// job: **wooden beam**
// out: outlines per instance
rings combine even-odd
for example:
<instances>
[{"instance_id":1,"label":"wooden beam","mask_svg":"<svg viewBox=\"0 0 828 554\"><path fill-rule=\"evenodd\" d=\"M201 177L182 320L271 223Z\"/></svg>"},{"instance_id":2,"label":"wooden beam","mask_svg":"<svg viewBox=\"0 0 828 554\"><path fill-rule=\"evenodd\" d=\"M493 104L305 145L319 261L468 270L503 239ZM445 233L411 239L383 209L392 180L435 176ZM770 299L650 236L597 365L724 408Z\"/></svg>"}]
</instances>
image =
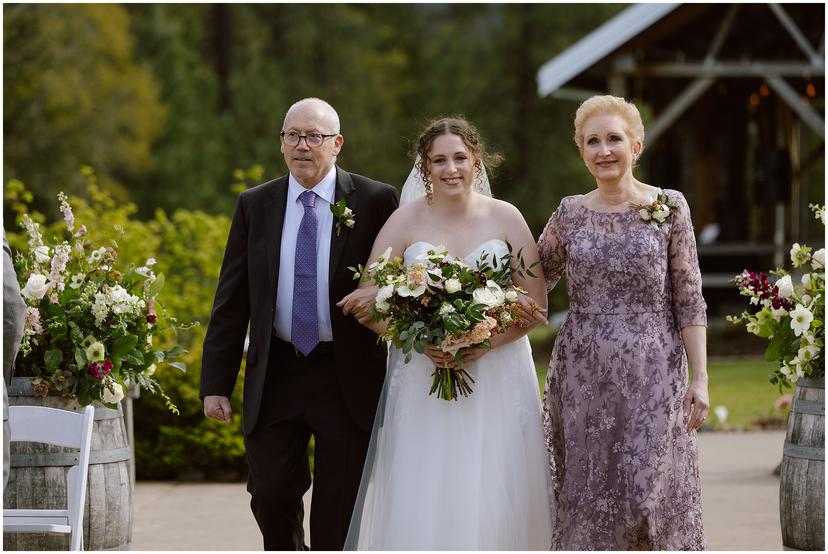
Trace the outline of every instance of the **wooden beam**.
<instances>
[{"instance_id":1,"label":"wooden beam","mask_svg":"<svg viewBox=\"0 0 828 554\"><path fill-rule=\"evenodd\" d=\"M735 16L739 8L739 4L731 4L724 17L711 44L704 61L705 66L709 66L713 64L718 53L731 28Z\"/></svg>"},{"instance_id":2,"label":"wooden beam","mask_svg":"<svg viewBox=\"0 0 828 554\"><path fill-rule=\"evenodd\" d=\"M822 58L813 48L807 39L795 23L779 4L771 3L768 6L776 16L800 48L806 55L813 65L822 63Z\"/></svg>"},{"instance_id":3,"label":"wooden beam","mask_svg":"<svg viewBox=\"0 0 828 554\"><path fill-rule=\"evenodd\" d=\"M765 81L790 107L821 139L825 140L825 124L821 115L809 104L803 101L799 94L780 76L766 76Z\"/></svg>"},{"instance_id":4,"label":"wooden beam","mask_svg":"<svg viewBox=\"0 0 828 554\"><path fill-rule=\"evenodd\" d=\"M807 78L826 75L824 64L810 64L797 61L761 61L727 62L719 61L709 65L697 62L641 64L630 70L622 71L638 77L728 77L732 78L749 77L757 77L761 78L769 74L791 77Z\"/></svg>"},{"instance_id":5,"label":"wooden beam","mask_svg":"<svg viewBox=\"0 0 828 554\"><path fill-rule=\"evenodd\" d=\"M656 118L648 127L645 138L648 147L652 146L665 131L716 81L710 77L702 77L694 81L677 96L671 102Z\"/></svg>"}]
</instances>

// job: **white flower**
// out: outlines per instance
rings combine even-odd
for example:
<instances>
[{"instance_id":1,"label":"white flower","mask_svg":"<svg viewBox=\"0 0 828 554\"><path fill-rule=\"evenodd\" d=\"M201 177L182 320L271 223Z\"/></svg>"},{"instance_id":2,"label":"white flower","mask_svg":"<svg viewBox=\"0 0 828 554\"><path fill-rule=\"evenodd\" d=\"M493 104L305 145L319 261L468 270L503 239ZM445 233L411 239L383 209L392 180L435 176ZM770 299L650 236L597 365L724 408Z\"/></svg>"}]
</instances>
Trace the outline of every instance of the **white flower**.
<instances>
[{"instance_id":1,"label":"white flower","mask_svg":"<svg viewBox=\"0 0 828 554\"><path fill-rule=\"evenodd\" d=\"M143 374L147 376L151 376L155 373L156 369L156 364L151 364L150 366L143 371Z\"/></svg>"},{"instance_id":2,"label":"white flower","mask_svg":"<svg viewBox=\"0 0 828 554\"><path fill-rule=\"evenodd\" d=\"M461 282L455 278L451 278L445 281L445 289L447 293L453 294L460 291L462 287Z\"/></svg>"},{"instance_id":3,"label":"white flower","mask_svg":"<svg viewBox=\"0 0 828 554\"><path fill-rule=\"evenodd\" d=\"M788 363L784 362L780 368L780 373L786 377L790 382L796 382L797 378L796 372L792 369Z\"/></svg>"},{"instance_id":4,"label":"white flower","mask_svg":"<svg viewBox=\"0 0 828 554\"><path fill-rule=\"evenodd\" d=\"M388 247L378 259L377 261L369 265L369 270L380 270L384 268L387 264L389 260L392 251L392 247Z\"/></svg>"},{"instance_id":5,"label":"white flower","mask_svg":"<svg viewBox=\"0 0 828 554\"><path fill-rule=\"evenodd\" d=\"M82 274L72 274L71 276L71 280L70 287L73 289L77 289L82 286L84 278Z\"/></svg>"},{"instance_id":6,"label":"white flower","mask_svg":"<svg viewBox=\"0 0 828 554\"><path fill-rule=\"evenodd\" d=\"M778 290L778 295L785 299L789 298L794 291L793 284L790 275L785 275L777 280L775 284Z\"/></svg>"},{"instance_id":7,"label":"white flower","mask_svg":"<svg viewBox=\"0 0 828 554\"><path fill-rule=\"evenodd\" d=\"M823 269L825 266L825 249L821 248L812 255L811 263L813 270Z\"/></svg>"},{"instance_id":8,"label":"white flower","mask_svg":"<svg viewBox=\"0 0 828 554\"><path fill-rule=\"evenodd\" d=\"M754 334L758 336L758 335L760 331L760 327L756 321L748 321L746 325L746 331L749 333Z\"/></svg>"},{"instance_id":9,"label":"white flower","mask_svg":"<svg viewBox=\"0 0 828 554\"><path fill-rule=\"evenodd\" d=\"M807 262L809 258L810 248L806 246L803 246L798 243L794 243L790 251L790 256L792 263L794 267L798 267L802 265Z\"/></svg>"},{"instance_id":10,"label":"white flower","mask_svg":"<svg viewBox=\"0 0 828 554\"><path fill-rule=\"evenodd\" d=\"M390 284L379 289L376 295L375 300L375 306L377 310L382 312L386 311L391 307L387 301L393 295L394 291L394 285Z\"/></svg>"},{"instance_id":11,"label":"white flower","mask_svg":"<svg viewBox=\"0 0 828 554\"><path fill-rule=\"evenodd\" d=\"M801 278L801 282L805 290L810 291L814 290L813 289L813 285L811 277L811 274L807 273L804 273Z\"/></svg>"},{"instance_id":12,"label":"white flower","mask_svg":"<svg viewBox=\"0 0 828 554\"><path fill-rule=\"evenodd\" d=\"M135 269L135 272L145 277L148 277L152 271L148 268L150 267L142 266Z\"/></svg>"},{"instance_id":13,"label":"white flower","mask_svg":"<svg viewBox=\"0 0 828 554\"><path fill-rule=\"evenodd\" d=\"M477 304L482 304L488 307L493 307L502 305L505 300L505 294L499 286L493 280L488 280L486 286L474 290L472 295L473 301Z\"/></svg>"},{"instance_id":14,"label":"white flower","mask_svg":"<svg viewBox=\"0 0 828 554\"><path fill-rule=\"evenodd\" d=\"M106 302L106 297L103 293L99 292L94 295L94 302L91 308L92 313L95 318L96 324L100 326L105 319L108 313L108 308Z\"/></svg>"},{"instance_id":15,"label":"white flower","mask_svg":"<svg viewBox=\"0 0 828 554\"><path fill-rule=\"evenodd\" d=\"M650 212L646 209L643 208L639 210L639 214L642 220L647 221L649 221L651 218Z\"/></svg>"},{"instance_id":16,"label":"white flower","mask_svg":"<svg viewBox=\"0 0 828 554\"><path fill-rule=\"evenodd\" d=\"M653 213L653 218L659 222L659 223L663 223L670 214L670 208L662 203Z\"/></svg>"},{"instance_id":17,"label":"white flower","mask_svg":"<svg viewBox=\"0 0 828 554\"><path fill-rule=\"evenodd\" d=\"M88 361L93 362L100 362L105 360L105 349L104 345L100 342L94 342L87 347L86 352L86 356Z\"/></svg>"},{"instance_id":18,"label":"white flower","mask_svg":"<svg viewBox=\"0 0 828 554\"><path fill-rule=\"evenodd\" d=\"M35 258L38 263L44 264L50 261L49 250L48 246L43 245L35 248L34 250Z\"/></svg>"},{"instance_id":19,"label":"white flower","mask_svg":"<svg viewBox=\"0 0 828 554\"><path fill-rule=\"evenodd\" d=\"M797 305L796 309L790 312L791 320L790 326L793 329L796 336L800 336L803 332L808 330L813 319L813 315L808 309L801 305Z\"/></svg>"},{"instance_id":20,"label":"white flower","mask_svg":"<svg viewBox=\"0 0 828 554\"><path fill-rule=\"evenodd\" d=\"M814 345L808 344L810 345L803 346L799 349L797 354L797 358L803 362L807 362L811 360L820 352L820 348Z\"/></svg>"},{"instance_id":21,"label":"white flower","mask_svg":"<svg viewBox=\"0 0 828 554\"><path fill-rule=\"evenodd\" d=\"M115 404L121 401L125 397L122 385L113 380L110 380L103 388L103 400L107 403Z\"/></svg>"},{"instance_id":22,"label":"white flower","mask_svg":"<svg viewBox=\"0 0 828 554\"><path fill-rule=\"evenodd\" d=\"M103 258L106 253L106 248L102 247L91 252L88 260L90 264L95 265L99 263Z\"/></svg>"},{"instance_id":23,"label":"white flower","mask_svg":"<svg viewBox=\"0 0 828 554\"><path fill-rule=\"evenodd\" d=\"M38 300L43 298L46 294L49 288L46 277L37 273L33 273L29 278L21 293L25 298Z\"/></svg>"},{"instance_id":24,"label":"white flower","mask_svg":"<svg viewBox=\"0 0 828 554\"><path fill-rule=\"evenodd\" d=\"M156 264L157 263L155 259L151 257L146 260L146 265L151 267L151 266Z\"/></svg>"},{"instance_id":25,"label":"white flower","mask_svg":"<svg viewBox=\"0 0 828 554\"><path fill-rule=\"evenodd\" d=\"M456 311L455 309L451 304L447 303L443 303L439 311L439 315L444 316L450 313L454 313Z\"/></svg>"},{"instance_id":26,"label":"white flower","mask_svg":"<svg viewBox=\"0 0 828 554\"><path fill-rule=\"evenodd\" d=\"M397 288L396 293L401 297L412 297L416 298L422 295L425 291L426 287L424 284L420 285L413 289L409 288L407 284L404 284Z\"/></svg>"},{"instance_id":27,"label":"white flower","mask_svg":"<svg viewBox=\"0 0 828 554\"><path fill-rule=\"evenodd\" d=\"M508 302L512 303L517 301L518 297L518 293L513 289L509 289L509 290L505 292L505 300Z\"/></svg>"}]
</instances>

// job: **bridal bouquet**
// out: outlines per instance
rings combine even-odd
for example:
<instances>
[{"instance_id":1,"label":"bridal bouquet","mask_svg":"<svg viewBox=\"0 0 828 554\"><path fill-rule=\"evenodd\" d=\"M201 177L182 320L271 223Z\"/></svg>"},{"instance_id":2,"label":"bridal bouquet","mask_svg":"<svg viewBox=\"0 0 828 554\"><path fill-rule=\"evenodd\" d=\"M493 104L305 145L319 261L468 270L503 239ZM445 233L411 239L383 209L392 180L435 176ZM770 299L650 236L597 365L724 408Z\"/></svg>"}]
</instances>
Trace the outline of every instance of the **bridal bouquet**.
<instances>
[{"instance_id":1,"label":"bridal bouquet","mask_svg":"<svg viewBox=\"0 0 828 554\"><path fill-rule=\"evenodd\" d=\"M491 348L490 338L514 325L524 325L522 308L517 295L526 292L512 283L513 269L510 264L514 258L509 245L509 253L497 260L494 254L483 254L474 268L464 260L450 255L440 246L423 253L414 265L406 266L400 257L390 259L390 247L380 258L365 269L361 266L353 270L356 278L372 281L378 288L374 310L374 321L386 320L388 330L381 336L406 353L405 362L411 361L412 351L423 353L427 345L435 345L443 351L454 355L458 369L435 367L430 395L436 393L443 400L457 400L459 394L466 396L473 391L470 385L474 380L464 367L461 351L464 347ZM517 253L519 272L534 276Z\"/></svg>"},{"instance_id":2,"label":"bridal bouquet","mask_svg":"<svg viewBox=\"0 0 828 554\"><path fill-rule=\"evenodd\" d=\"M97 400L112 409L124 397L127 386L134 385L161 394L170 410L177 414L177 409L161 388L154 375L157 365L163 362L184 371L184 365L172 360L185 351L178 346L165 350L153 346L153 336L157 333L158 316L155 298L164 284L164 276L151 270L156 260L149 258L143 266L131 268L124 275L114 269L118 245L96 246L88 238L86 225L76 226L72 209L65 194L60 193L58 197L66 228L55 244L45 244L39 226L27 213L22 216L21 226L26 230L28 247L15 256L15 268L26 307L24 334L15 372L33 377L34 393L44 396L52 390L69 397L75 397L82 406Z\"/></svg>"},{"instance_id":3,"label":"bridal bouquet","mask_svg":"<svg viewBox=\"0 0 828 554\"><path fill-rule=\"evenodd\" d=\"M780 388L796 382L799 377L824 376L825 278L825 252L824 247L813 253L810 247L795 243L790 252L793 267L803 272L799 283L794 283L791 275L781 269L770 272L776 279L772 285L763 273L756 273L745 270L733 279L742 295L748 297L751 305L759 309L753 313L744 310L739 317L728 316L728 321L735 323L745 322L747 332L770 340L764 356L767 361L778 361L779 367L770 377L771 384L779 384ZM810 205L816 216L825 224L825 207Z\"/></svg>"}]
</instances>

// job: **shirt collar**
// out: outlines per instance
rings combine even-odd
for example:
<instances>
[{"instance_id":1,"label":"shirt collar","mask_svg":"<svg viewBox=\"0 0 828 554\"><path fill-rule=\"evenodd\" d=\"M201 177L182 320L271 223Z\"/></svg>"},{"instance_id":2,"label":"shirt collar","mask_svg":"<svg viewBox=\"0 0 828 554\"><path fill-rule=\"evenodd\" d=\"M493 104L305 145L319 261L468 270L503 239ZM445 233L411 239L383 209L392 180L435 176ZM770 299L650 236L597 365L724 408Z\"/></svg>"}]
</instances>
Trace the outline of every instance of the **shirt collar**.
<instances>
[{"instance_id":1,"label":"shirt collar","mask_svg":"<svg viewBox=\"0 0 828 554\"><path fill-rule=\"evenodd\" d=\"M336 165L333 165L330 171L324 176L320 182L310 189L320 198L333 205L335 197L336 175ZM289 175L288 202L296 202L301 193L308 189L304 187L296 180L292 174Z\"/></svg>"}]
</instances>

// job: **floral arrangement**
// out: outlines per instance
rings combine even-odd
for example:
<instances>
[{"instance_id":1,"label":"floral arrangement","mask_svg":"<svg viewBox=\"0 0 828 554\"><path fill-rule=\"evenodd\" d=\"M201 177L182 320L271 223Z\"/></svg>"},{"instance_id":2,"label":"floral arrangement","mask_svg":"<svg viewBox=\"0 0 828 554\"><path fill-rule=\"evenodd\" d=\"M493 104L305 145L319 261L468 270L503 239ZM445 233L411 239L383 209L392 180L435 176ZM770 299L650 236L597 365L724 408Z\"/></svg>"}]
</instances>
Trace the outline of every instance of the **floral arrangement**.
<instances>
[{"instance_id":1,"label":"floral arrangement","mask_svg":"<svg viewBox=\"0 0 828 554\"><path fill-rule=\"evenodd\" d=\"M149 258L143 266L130 268L124 275L112 267L118 255L117 244L97 247L88 238L86 225L76 226L72 209L66 196L59 192L58 197L65 226L64 239L53 245L45 244L38 224L27 214L23 214L21 224L27 235L28 249L16 254L15 268L26 305L24 336L14 373L34 376L33 387L35 394L46 396L51 390L76 399L82 406L98 401L113 409L124 396L127 388L134 385L161 394L171 412L178 413L177 408L161 388L154 376L158 364L165 363L184 371L184 364L172 360L186 352L178 346L165 350L153 347L153 337L158 331L158 307L155 300L164 283L164 276L153 272L154 259Z\"/></svg>"},{"instance_id":2,"label":"floral arrangement","mask_svg":"<svg viewBox=\"0 0 828 554\"><path fill-rule=\"evenodd\" d=\"M344 198L338 202L331 205L330 208L336 220L336 233L339 237L343 225L351 229L355 224L354 212L349 208L347 207Z\"/></svg>"},{"instance_id":3,"label":"floral arrangement","mask_svg":"<svg viewBox=\"0 0 828 554\"><path fill-rule=\"evenodd\" d=\"M483 254L475 267L471 267L465 260L449 255L444 247L440 246L422 254L415 265L406 266L399 257L390 260L390 248L365 270L360 266L353 270L356 278L371 280L378 288L374 310L374 322L386 320L387 328L382 336L404 352L406 362L410 361L413 351L423 353L427 345L437 345L442 351L453 354L459 368L435 368L429 395L436 393L443 400L458 400L458 393L467 396L474 391L469 384L475 382L463 366L462 348L491 348L490 338L514 325L524 325L522 304L518 300L518 295L525 292L511 282L513 273L511 247L509 253L497 260L493 254ZM518 252L519 271L533 275Z\"/></svg>"},{"instance_id":4,"label":"floral arrangement","mask_svg":"<svg viewBox=\"0 0 828 554\"><path fill-rule=\"evenodd\" d=\"M793 267L803 271L799 283L795 283L791 275L781 269L770 272L776 278L774 284L770 283L766 275L745 270L733 279L741 295L748 297L751 305L759 307L757 312L744 311L739 317L728 316L728 321L735 323L745 322L747 332L770 340L765 353L765 360L779 362L779 367L770 377L771 384L779 384L780 388L789 386L799 378L824 375L825 279L825 252L824 247L813 253L810 247L796 243L791 247L790 256ZM825 225L825 206L810 205L816 216Z\"/></svg>"},{"instance_id":5,"label":"floral arrangement","mask_svg":"<svg viewBox=\"0 0 828 554\"><path fill-rule=\"evenodd\" d=\"M641 220L648 223L654 227L658 228L667 221L674 211L678 209L677 205L670 202L666 194L659 188L656 198L648 197L648 204L640 204L630 203L631 207L637 209Z\"/></svg>"}]
</instances>

